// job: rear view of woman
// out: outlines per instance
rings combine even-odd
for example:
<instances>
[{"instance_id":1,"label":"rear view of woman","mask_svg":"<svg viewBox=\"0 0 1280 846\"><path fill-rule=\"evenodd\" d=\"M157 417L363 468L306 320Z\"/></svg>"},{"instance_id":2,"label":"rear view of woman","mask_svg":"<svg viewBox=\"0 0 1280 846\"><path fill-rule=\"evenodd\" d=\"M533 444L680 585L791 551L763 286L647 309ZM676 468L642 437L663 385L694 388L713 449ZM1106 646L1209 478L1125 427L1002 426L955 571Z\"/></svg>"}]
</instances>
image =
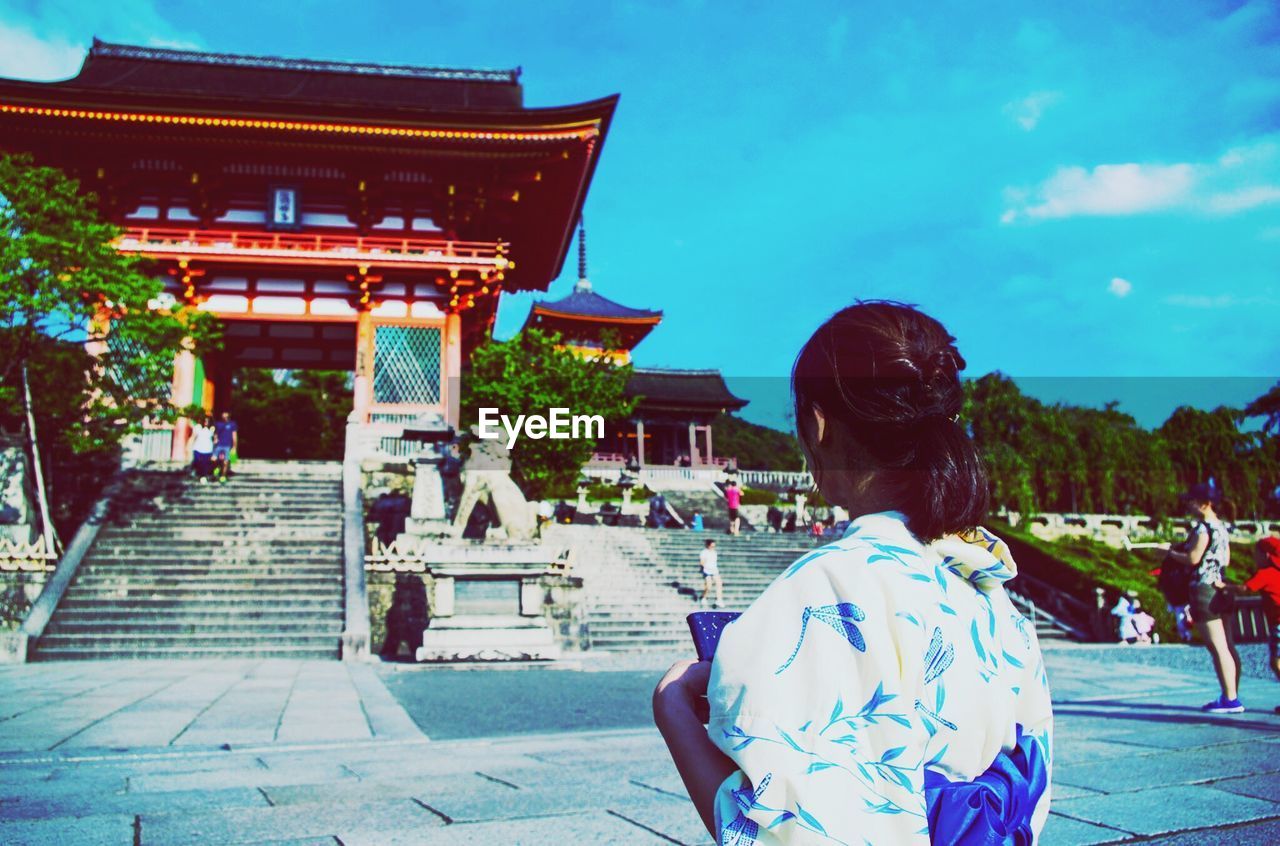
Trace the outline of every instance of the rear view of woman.
<instances>
[{"instance_id":1,"label":"rear view of woman","mask_svg":"<svg viewBox=\"0 0 1280 846\"><path fill-rule=\"evenodd\" d=\"M964 399L958 375L965 363L942 325L912 307L886 302L865 302L844 309L821 326L798 355L792 379L800 439L823 497L854 517L842 539L801 557L725 630L713 663L680 662L671 668L654 693L655 717L696 808L718 842L726 844L834 844L1032 843L1048 814L1051 714L1047 680L1033 629L1011 603L1002 586L1016 571L1005 544L977 526L987 513L988 479L958 417Z\"/></svg>"},{"instance_id":2,"label":"rear view of woman","mask_svg":"<svg viewBox=\"0 0 1280 846\"><path fill-rule=\"evenodd\" d=\"M1205 712L1223 714L1244 712L1245 708L1239 698L1241 670L1240 658L1235 646L1230 617L1233 606L1232 596L1226 589L1224 574L1230 562L1229 532L1216 513L1215 504L1219 497L1218 490L1207 484L1196 484L1182 497L1195 521L1182 548L1169 550L1168 556L1189 566L1191 570L1189 617L1197 628L1211 656L1221 691L1219 697L1203 706Z\"/></svg>"}]
</instances>

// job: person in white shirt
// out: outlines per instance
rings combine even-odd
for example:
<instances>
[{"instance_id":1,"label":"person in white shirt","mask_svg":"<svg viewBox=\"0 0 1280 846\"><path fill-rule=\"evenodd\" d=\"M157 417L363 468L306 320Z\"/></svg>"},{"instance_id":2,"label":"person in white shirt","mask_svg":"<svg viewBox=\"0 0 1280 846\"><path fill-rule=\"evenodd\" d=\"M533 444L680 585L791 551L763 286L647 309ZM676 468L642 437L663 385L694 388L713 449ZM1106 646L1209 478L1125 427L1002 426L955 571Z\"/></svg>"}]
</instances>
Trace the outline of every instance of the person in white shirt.
<instances>
[{"instance_id":1,"label":"person in white shirt","mask_svg":"<svg viewBox=\"0 0 1280 846\"><path fill-rule=\"evenodd\" d=\"M200 483L207 484L212 473L215 432L211 418L206 417L193 425L189 439L190 448L192 455L192 466Z\"/></svg>"},{"instance_id":2,"label":"person in white shirt","mask_svg":"<svg viewBox=\"0 0 1280 846\"><path fill-rule=\"evenodd\" d=\"M716 597L714 607L719 608L723 606L723 590L722 579L718 567L718 554L716 550L716 544L714 540L707 540L704 548L699 555L699 562L704 584L703 591L700 597L700 605L705 606L711 591L714 587Z\"/></svg>"}]
</instances>

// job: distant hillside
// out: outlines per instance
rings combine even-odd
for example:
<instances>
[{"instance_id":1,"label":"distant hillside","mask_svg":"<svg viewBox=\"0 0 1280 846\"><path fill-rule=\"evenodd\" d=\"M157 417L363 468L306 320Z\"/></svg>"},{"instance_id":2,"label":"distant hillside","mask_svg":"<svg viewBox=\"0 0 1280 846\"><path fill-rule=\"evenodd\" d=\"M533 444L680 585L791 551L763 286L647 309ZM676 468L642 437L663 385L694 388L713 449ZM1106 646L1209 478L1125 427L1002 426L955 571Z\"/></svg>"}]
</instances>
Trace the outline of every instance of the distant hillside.
<instances>
[{"instance_id":1,"label":"distant hillside","mask_svg":"<svg viewBox=\"0 0 1280 846\"><path fill-rule=\"evenodd\" d=\"M716 456L737 457L739 469L757 469L799 471L803 469L803 458L796 438L791 434L753 423L731 415L722 414L713 421L713 451Z\"/></svg>"}]
</instances>

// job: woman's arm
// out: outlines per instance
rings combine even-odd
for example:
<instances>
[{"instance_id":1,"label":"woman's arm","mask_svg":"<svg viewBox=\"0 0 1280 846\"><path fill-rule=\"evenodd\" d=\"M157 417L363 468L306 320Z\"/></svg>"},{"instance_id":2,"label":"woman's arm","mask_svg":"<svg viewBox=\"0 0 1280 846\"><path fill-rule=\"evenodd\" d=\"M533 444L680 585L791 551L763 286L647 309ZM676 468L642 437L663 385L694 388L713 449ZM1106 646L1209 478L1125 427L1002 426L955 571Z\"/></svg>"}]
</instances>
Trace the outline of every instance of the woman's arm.
<instances>
[{"instance_id":1,"label":"woman's arm","mask_svg":"<svg viewBox=\"0 0 1280 846\"><path fill-rule=\"evenodd\" d=\"M710 662L682 661L672 666L659 683L653 694L654 718L692 801L709 832L719 841L715 818L715 798L720 786L738 769L733 761L717 749L708 738L705 725L707 706L705 697L711 666Z\"/></svg>"},{"instance_id":2,"label":"woman's arm","mask_svg":"<svg viewBox=\"0 0 1280 846\"><path fill-rule=\"evenodd\" d=\"M1196 538L1192 546L1185 552L1171 549L1168 554L1176 560L1188 564L1193 567L1198 567L1207 549L1209 542L1208 532L1204 533L1197 533Z\"/></svg>"}]
</instances>

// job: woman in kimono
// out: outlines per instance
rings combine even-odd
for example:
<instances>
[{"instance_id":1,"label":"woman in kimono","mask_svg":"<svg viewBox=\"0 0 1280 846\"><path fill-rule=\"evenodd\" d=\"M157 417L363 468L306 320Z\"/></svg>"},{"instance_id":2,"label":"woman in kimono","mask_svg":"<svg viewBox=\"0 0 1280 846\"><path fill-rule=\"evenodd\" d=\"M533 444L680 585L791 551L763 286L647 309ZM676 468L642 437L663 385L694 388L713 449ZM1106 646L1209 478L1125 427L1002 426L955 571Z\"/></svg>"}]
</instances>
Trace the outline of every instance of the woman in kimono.
<instances>
[{"instance_id":1,"label":"woman in kimono","mask_svg":"<svg viewBox=\"0 0 1280 846\"><path fill-rule=\"evenodd\" d=\"M988 510L988 483L980 458L958 418L964 400L958 373L965 363L942 324L911 307L891 302L860 302L835 314L814 334L796 359L792 378L799 437L821 494L854 517L843 538L800 557L739 618L725 628L713 663L684 661L671 667L654 692L655 718L697 811L720 844L1033 844L1048 815L1051 713L1048 683L1033 627L1012 605L1002 585L1017 572L1004 542L979 527Z\"/></svg>"}]
</instances>

